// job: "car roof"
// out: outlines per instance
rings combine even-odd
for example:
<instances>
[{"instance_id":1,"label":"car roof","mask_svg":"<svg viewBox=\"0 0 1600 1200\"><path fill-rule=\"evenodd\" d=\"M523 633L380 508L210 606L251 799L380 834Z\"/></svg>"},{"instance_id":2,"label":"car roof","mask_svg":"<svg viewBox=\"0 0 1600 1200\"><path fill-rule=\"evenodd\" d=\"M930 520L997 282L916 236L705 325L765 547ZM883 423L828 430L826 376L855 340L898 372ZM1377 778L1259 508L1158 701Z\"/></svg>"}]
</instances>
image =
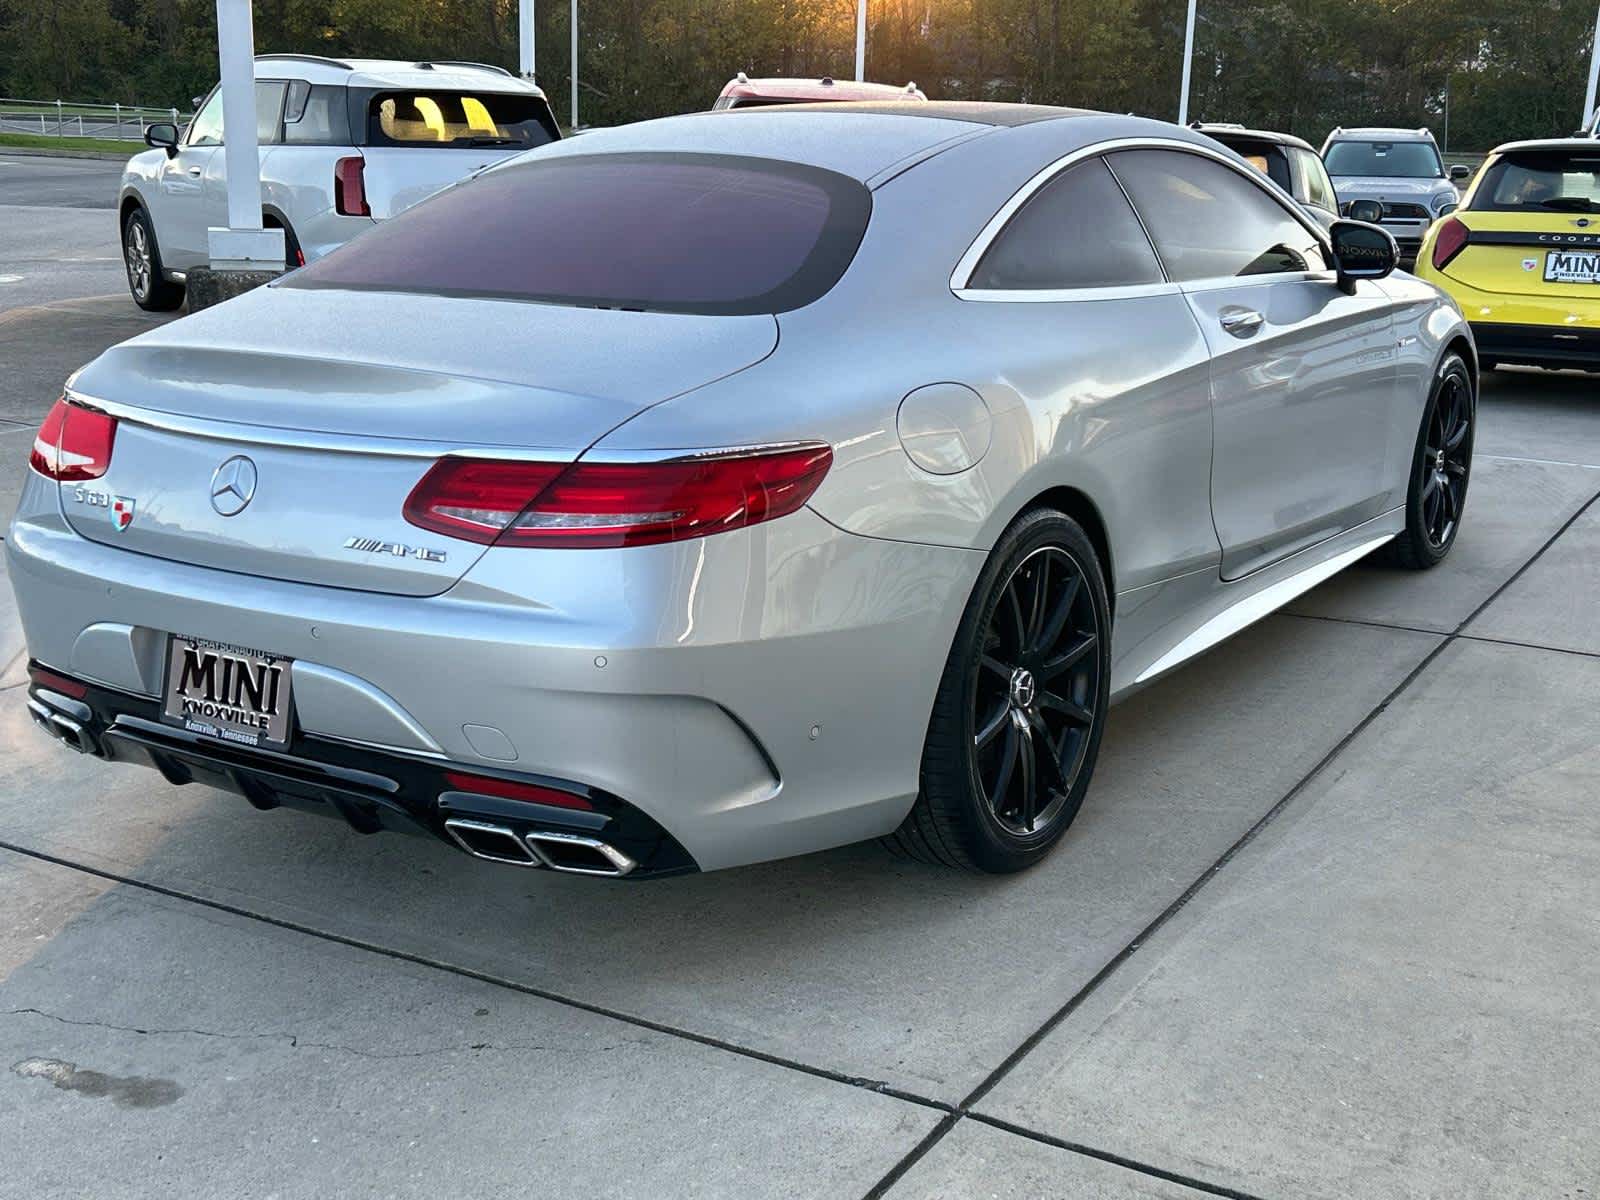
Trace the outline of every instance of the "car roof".
<instances>
[{"instance_id":1,"label":"car roof","mask_svg":"<svg viewBox=\"0 0 1600 1200\"><path fill-rule=\"evenodd\" d=\"M843 101L908 99L925 102L926 98L912 81L903 86L869 81L838 80L828 77L816 79L773 77L752 79L740 73L723 88L720 97L778 99L790 98L799 101Z\"/></svg>"},{"instance_id":2,"label":"car roof","mask_svg":"<svg viewBox=\"0 0 1600 1200\"><path fill-rule=\"evenodd\" d=\"M494 169L507 169L517 163L577 155L617 153L654 153L744 156L808 164L852 177L872 188L921 161L973 140L1027 130L1043 136L1031 139L1023 155L1059 154L1122 137L1157 137L1214 147L1204 134L1152 119L1083 110L1018 104L936 101L932 102L788 104L686 114L603 129L534 149Z\"/></svg>"},{"instance_id":3,"label":"car roof","mask_svg":"<svg viewBox=\"0 0 1600 1200\"><path fill-rule=\"evenodd\" d=\"M1189 127L1228 145L1230 138L1241 141L1265 142L1298 147L1316 153L1308 142L1292 134L1248 128L1242 125L1229 123L1210 123L1194 122Z\"/></svg>"},{"instance_id":4,"label":"car roof","mask_svg":"<svg viewBox=\"0 0 1600 1200\"><path fill-rule=\"evenodd\" d=\"M1532 139L1509 142L1495 147L1490 153L1495 154L1520 151L1539 150L1567 150L1583 152L1591 154L1600 154L1600 140L1590 137L1570 137L1549 139Z\"/></svg>"},{"instance_id":5,"label":"car roof","mask_svg":"<svg viewBox=\"0 0 1600 1200\"><path fill-rule=\"evenodd\" d=\"M282 53L258 55L255 60L255 76L259 79L297 79L316 84L331 84L361 87L445 88L486 92L517 92L545 95L536 85L492 64L438 60L413 61L348 58L343 59L309 54Z\"/></svg>"},{"instance_id":6,"label":"car roof","mask_svg":"<svg viewBox=\"0 0 1600 1200\"><path fill-rule=\"evenodd\" d=\"M1429 142L1435 141L1430 131L1425 128L1360 127L1354 128L1338 127L1330 132L1327 140L1331 142L1337 140L1367 140Z\"/></svg>"}]
</instances>

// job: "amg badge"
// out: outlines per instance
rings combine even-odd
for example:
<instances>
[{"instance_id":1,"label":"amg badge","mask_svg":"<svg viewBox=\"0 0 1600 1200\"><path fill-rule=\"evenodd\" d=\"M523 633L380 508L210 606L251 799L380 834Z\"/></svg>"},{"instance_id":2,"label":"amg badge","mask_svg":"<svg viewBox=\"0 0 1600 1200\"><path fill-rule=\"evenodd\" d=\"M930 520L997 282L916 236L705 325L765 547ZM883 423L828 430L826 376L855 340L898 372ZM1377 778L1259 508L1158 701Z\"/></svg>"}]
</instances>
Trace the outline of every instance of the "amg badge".
<instances>
[{"instance_id":1,"label":"amg badge","mask_svg":"<svg viewBox=\"0 0 1600 1200\"><path fill-rule=\"evenodd\" d=\"M363 537L351 537L344 544L344 549L365 553L388 555L403 558L412 558L427 562L442 563L446 561L446 552L415 546Z\"/></svg>"}]
</instances>

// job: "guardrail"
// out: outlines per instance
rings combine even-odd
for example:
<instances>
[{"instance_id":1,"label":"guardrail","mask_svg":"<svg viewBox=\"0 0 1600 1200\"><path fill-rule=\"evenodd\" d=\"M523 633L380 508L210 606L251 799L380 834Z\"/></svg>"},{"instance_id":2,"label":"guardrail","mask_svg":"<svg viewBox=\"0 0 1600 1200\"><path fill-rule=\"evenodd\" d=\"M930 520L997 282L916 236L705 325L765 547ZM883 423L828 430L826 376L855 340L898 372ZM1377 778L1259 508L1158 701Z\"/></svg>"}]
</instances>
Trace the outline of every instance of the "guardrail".
<instances>
[{"instance_id":1,"label":"guardrail","mask_svg":"<svg viewBox=\"0 0 1600 1200\"><path fill-rule=\"evenodd\" d=\"M180 117L177 108L157 108L149 106L30 100L0 97L0 132L62 137L80 137L119 140L140 140L147 125L158 122L179 123Z\"/></svg>"}]
</instances>

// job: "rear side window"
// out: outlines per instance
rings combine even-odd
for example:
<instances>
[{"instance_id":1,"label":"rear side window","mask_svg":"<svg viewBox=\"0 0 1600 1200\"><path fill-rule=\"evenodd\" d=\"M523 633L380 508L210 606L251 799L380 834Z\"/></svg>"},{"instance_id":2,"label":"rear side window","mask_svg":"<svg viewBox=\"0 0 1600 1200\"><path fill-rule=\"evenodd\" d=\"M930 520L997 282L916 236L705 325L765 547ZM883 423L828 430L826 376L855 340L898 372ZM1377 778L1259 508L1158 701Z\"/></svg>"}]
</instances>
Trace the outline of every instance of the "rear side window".
<instances>
[{"instance_id":1,"label":"rear side window","mask_svg":"<svg viewBox=\"0 0 1600 1200\"><path fill-rule=\"evenodd\" d=\"M349 145L347 114L345 110L345 89L339 86L311 85L303 81L291 81L284 110L284 142L288 144Z\"/></svg>"},{"instance_id":2,"label":"rear side window","mask_svg":"<svg viewBox=\"0 0 1600 1200\"><path fill-rule=\"evenodd\" d=\"M854 257L870 216L870 193L857 180L802 164L736 156L637 153L575 156L514 163L463 183L378 225L340 249L287 277L281 286L371 289L526 300L581 306L726 315L783 312L810 303L830 290Z\"/></svg>"},{"instance_id":3,"label":"rear side window","mask_svg":"<svg viewBox=\"0 0 1600 1200\"><path fill-rule=\"evenodd\" d=\"M1108 155L1108 161L1127 192L1151 236L1171 279L1182 281L1322 269L1323 259L1317 238L1278 201L1230 167L1197 154L1162 150L1131 150Z\"/></svg>"},{"instance_id":4,"label":"rear side window","mask_svg":"<svg viewBox=\"0 0 1600 1200\"><path fill-rule=\"evenodd\" d=\"M1049 181L1023 204L983 255L967 286L974 289L1025 290L1081 288L1159 282L1163 279L1157 258L1130 205L1102 160L1095 158L1072 166Z\"/></svg>"},{"instance_id":5,"label":"rear side window","mask_svg":"<svg viewBox=\"0 0 1600 1200\"><path fill-rule=\"evenodd\" d=\"M1293 194L1289 163L1283 147L1274 143L1230 140L1225 143L1257 170L1266 175L1286 191Z\"/></svg>"},{"instance_id":6,"label":"rear side window","mask_svg":"<svg viewBox=\"0 0 1600 1200\"><path fill-rule=\"evenodd\" d=\"M1502 156L1488 167L1474 194L1471 209L1480 211L1600 213L1600 144L1592 151L1565 150L1513 152Z\"/></svg>"},{"instance_id":7,"label":"rear side window","mask_svg":"<svg viewBox=\"0 0 1600 1200\"><path fill-rule=\"evenodd\" d=\"M1305 179L1307 202L1333 212L1338 210L1337 197L1322 160L1314 153L1303 148L1291 147L1290 152L1294 157Z\"/></svg>"},{"instance_id":8,"label":"rear side window","mask_svg":"<svg viewBox=\"0 0 1600 1200\"><path fill-rule=\"evenodd\" d=\"M556 140L554 119L544 98L522 93L468 93L438 90L424 91L376 92L368 102L368 143L375 146L440 147L500 147L528 149Z\"/></svg>"}]
</instances>

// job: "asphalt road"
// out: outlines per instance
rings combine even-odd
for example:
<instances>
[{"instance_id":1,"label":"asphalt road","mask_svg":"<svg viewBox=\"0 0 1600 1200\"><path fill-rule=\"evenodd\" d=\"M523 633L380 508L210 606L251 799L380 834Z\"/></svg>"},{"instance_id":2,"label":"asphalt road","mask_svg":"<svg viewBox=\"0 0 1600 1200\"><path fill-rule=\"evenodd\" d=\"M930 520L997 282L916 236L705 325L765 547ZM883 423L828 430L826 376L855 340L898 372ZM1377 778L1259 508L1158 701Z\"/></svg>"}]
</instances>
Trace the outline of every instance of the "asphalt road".
<instances>
[{"instance_id":1,"label":"asphalt road","mask_svg":"<svg viewBox=\"0 0 1600 1200\"><path fill-rule=\"evenodd\" d=\"M35 155L7 154L6 147L0 147L0 206L15 206L105 209L114 209L123 165L113 160L60 158ZM9 242L20 234L0 228L0 257L8 256Z\"/></svg>"},{"instance_id":2,"label":"asphalt road","mask_svg":"<svg viewBox=\"0 0 1600 1200\"><path fill-rule=\"evenodd\" d=\"M25 651L8 587L0 581L0 1135L0 1198L365 1195L863 1197L1324 1198L1589 1196L1600 1173L1593 1098L1600 1089L1600 815L1600 396L1589 377L1507 371L1486 381L1464 530L1447 564L1423 575L1360 565L1114 710L1097 776L1077 825L1045 865L1018 878L980 879L896 862L869 845L749 869L629 886L492 867L433 844L277 810L72 754L34 732L23 709ZM63 374L99 349L152 323L128 302L116 264L61 278L106 286L104 299L38 298L0 312L0 506ZM53 208L0 206L0 273L35 272ZM105 252L104 213L92 213L79 253Z\"/></svg>"}]
</instances>

